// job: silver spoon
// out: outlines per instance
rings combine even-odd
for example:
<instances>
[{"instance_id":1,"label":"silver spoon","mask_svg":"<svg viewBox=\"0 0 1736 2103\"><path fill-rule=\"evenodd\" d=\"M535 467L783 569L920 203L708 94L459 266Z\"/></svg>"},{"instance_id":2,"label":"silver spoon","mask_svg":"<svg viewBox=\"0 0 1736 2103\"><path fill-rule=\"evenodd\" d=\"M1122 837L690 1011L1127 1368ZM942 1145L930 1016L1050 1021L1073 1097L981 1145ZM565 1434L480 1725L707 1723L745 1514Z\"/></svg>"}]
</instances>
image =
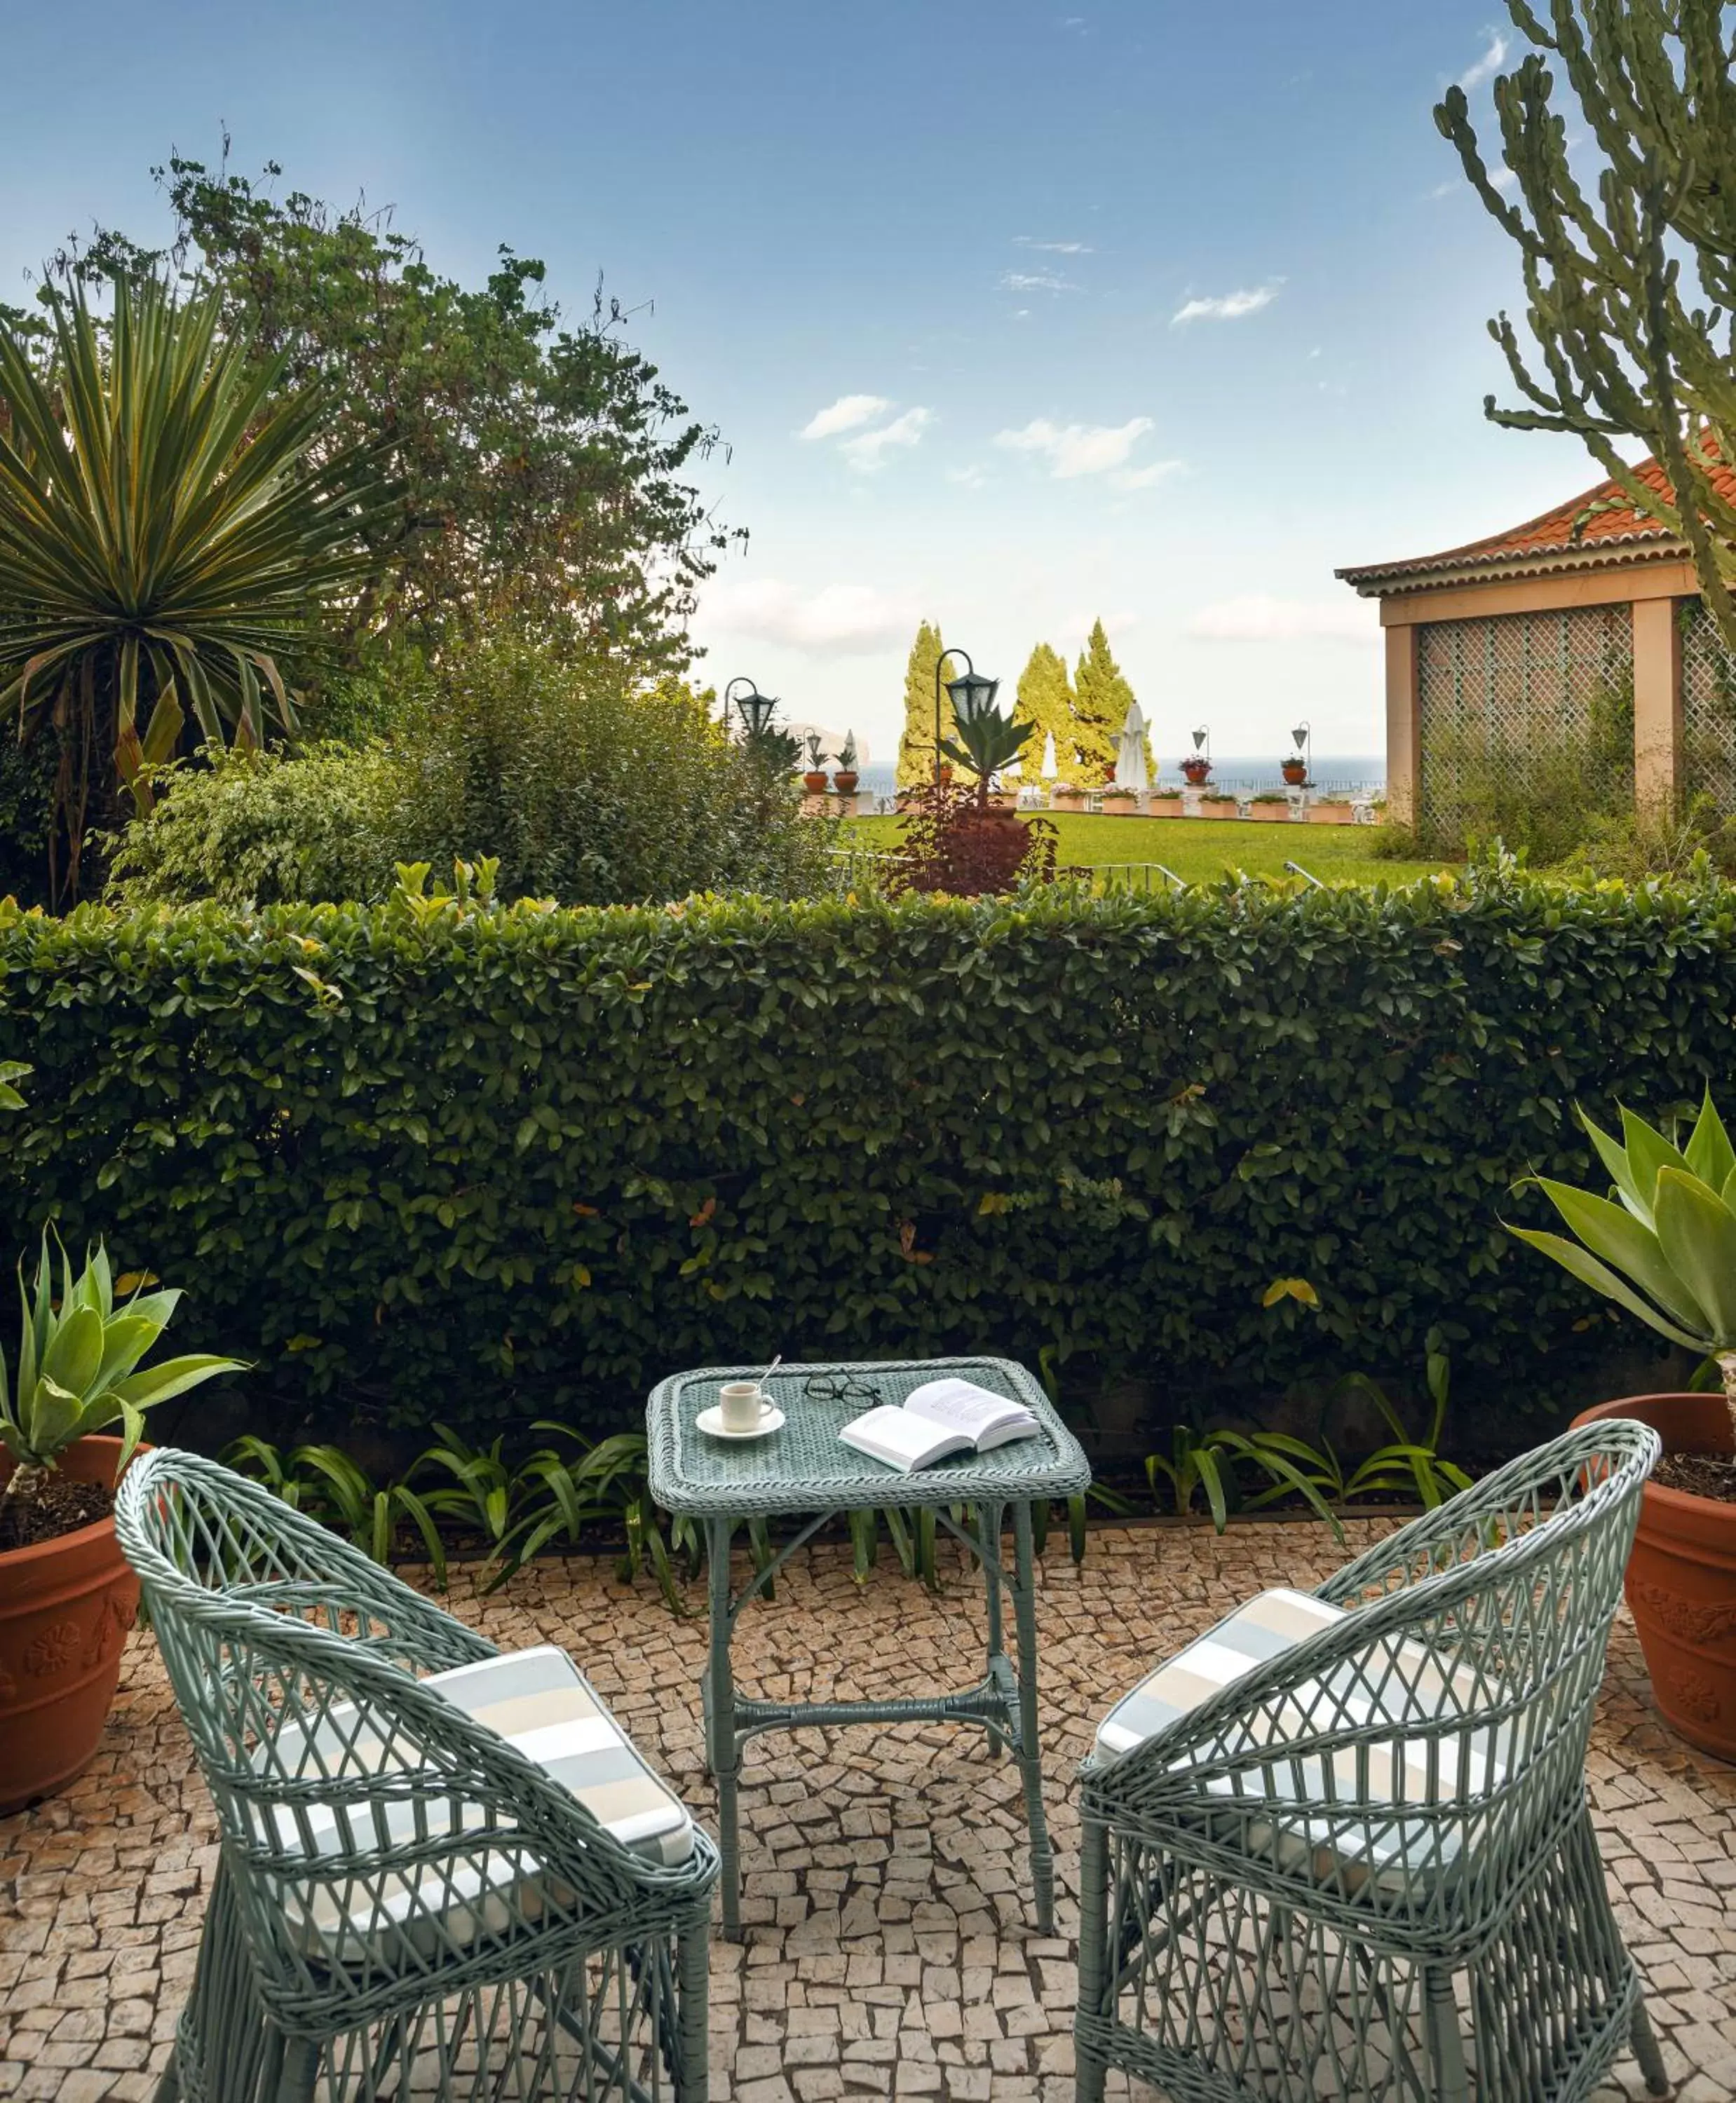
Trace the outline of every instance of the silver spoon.
<instances>
[{"instance_id":1,"label":"silver spoon","mask_svg":"<svg viewBox=\"0 0 1736 2103\"><path fill-rule=\"evenodd\" d=\"M781 1363L781 1355L780 1352L762 1374L757 1376L755 1385L763 1389L764 1384Z\"/></svg>"}]
</instances>

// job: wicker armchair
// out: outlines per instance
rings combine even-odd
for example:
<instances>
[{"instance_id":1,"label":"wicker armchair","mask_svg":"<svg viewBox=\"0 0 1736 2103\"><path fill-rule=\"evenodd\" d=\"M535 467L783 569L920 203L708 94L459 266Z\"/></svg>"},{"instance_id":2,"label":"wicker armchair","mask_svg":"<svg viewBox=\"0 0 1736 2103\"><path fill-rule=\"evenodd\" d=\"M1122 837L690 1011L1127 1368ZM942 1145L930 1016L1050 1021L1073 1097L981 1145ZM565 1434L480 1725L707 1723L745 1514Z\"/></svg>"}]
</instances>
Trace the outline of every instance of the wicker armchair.
<instances>
[{"instance_id":1,"label":"wicker armchair","mask_svg":"<svg viewBox=\"0 0 1736 2103\"><path fill-rule=\"evenodd\" d=\"M1643 1484L1658 1451L1655 1434L1636 1422L1612 1421L1573 1433L1510 1465L1363 1554L1314 1594L1267 1594L1146 1682L1106 1723L1084 1771L1077 2095L1098 2103L1111 2065L1155 2084L1178 2103L1320 2103L1320 2098L1432 2100L1480 2103L1560 2103L1586 2097L1629 2037L1653 2094L1668 2092L1661 2060L1606 1895L1583 1787L1587 1736Z\"/></svg>"},{"instance_id":2,"label":"wicker armchair","mask_svg":"<svg viewBox=\"0 0 1736 2103\"><path fill-rule=\"evenodd\" d=\"M503 1654L309 1519L213 1461L162 1448L135 1461L117 1498L116 1525L125 1554L140 1576L163 1656L220 1821L221 1844L194 1984L158 2102L300 2103L300 2099L513 2096L519 2102L706 2102L707 1925L718 1857L559 1652ZM529 1721L535 1758L514 1741L510 1724ZM572 1778L575 1762L601 1785L588 1794Z\"/></svg>"}]
</instances>

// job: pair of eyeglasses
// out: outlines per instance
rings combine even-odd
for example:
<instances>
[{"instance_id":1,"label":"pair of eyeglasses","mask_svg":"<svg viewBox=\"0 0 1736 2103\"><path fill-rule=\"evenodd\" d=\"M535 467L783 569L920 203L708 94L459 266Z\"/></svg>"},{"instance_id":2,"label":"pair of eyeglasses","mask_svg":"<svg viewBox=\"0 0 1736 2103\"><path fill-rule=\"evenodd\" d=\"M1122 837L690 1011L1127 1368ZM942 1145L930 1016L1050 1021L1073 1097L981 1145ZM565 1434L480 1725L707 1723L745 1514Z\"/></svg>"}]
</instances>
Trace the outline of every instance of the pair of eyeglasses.
<instances>
[{"instance_id":1,"label":"pair of eyeglasses","mask_svg":"<svg viewBox=\"0 0 1736 2103\"><path fill-rule=\"evenodd\" d=\"M857 1401L872 1402L878 1398L877 1389L868 1381L857 1376L848 1373L822 1373L808 1376L803 1383L803 1399L821 1402Z\"/></svg>"}]
</instances>

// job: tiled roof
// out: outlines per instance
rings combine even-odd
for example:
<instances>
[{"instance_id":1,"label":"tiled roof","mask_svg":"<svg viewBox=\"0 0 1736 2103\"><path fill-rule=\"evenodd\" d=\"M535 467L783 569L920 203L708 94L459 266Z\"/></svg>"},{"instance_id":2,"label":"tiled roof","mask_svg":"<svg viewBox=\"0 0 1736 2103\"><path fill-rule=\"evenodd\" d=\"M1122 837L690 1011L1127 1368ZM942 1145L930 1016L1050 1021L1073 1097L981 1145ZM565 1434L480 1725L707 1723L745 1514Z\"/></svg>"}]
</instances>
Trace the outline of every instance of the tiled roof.
<instances>
[{"instance_id":1,"label":"tiled roof","mask_svg":"<svg viewBox=\"0 0 1736 2103\"><path fill-rule=\"evenodd\" d=\"M1574 557L1605 562L1685 554L1685 545L1673 531L1637 509L1614 480L1606 480L1547 513L1507 531L1436 554L1338 569L1335 574L1364 593L1378 596L1382 585L1400 586L1408 580L1424 580L1436 572L1560 567L1554 558ZM1647 458L1634 470L1641 480L1667 500L1671 491L1663 469L1655 458ZM1720 495L1736 503L1736 471L1721 465L1713 470ZM1613 508L1584 516L1589 508L1613 501Z\"/></svg>"}]
</instances>

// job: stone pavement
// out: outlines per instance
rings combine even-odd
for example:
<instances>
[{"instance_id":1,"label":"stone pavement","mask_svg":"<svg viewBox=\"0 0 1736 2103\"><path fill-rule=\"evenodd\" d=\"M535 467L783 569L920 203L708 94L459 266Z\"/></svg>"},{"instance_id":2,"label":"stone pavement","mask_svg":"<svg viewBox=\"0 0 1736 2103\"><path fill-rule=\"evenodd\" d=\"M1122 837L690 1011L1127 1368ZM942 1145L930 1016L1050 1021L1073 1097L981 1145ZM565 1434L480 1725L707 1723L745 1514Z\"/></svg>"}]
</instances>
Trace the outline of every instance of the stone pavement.
<instances>
[{"instance_id":1,"label":"stone pavement","mask_svg":"<svg viewBox=\"0 0 1736 2103\"><path fill-rule=\"evenodd\" d=\"M1057 1936L1039 1940L1028 1923L1020 1797L1012 1763L988 1760L981 1730L948 1725L767 1735L746 1752L745 1945L713 1945L713 2094L718 2103L821 2103L861 2096L1071 2103L1076 1827L1071 1776L1102 1712L1146 1668L1262 1585L1317 1582L1344 1554L1316 1525L1239 1524L1226 1537L1173 1527L1094 1532L1083 1569L1053 1540L1040 1596L1046 1791L1062 1886ZM150 2097L189 1975L213 1854L213 1820L149 1636L133 1637L118 1706L97 1763L62 1798L0 1823L0 2097L85 2103ZM1652 1716L1637 1648L1625 1621L1618 1629L1590 1767L1597 1825L1624 1934L1650 1985L1650 2004L1682 2103L1725 2103L1736 2095L1736 1772L1688 1751ZM888 1567L858 1590L844 1552L819 1547L779 1577L776 1603L750 1610L737 1646L740 1683L774 1697L844 1698L971 1680L981 1647L981 1592L949 1565L944 1593L934 1598ZM671 1616L649 1582L624 1587L608 1560L541 1563L483 1601L456 1574L453 1608L505 1646L550 1642L568 1647L698 1813L710 1812L699 1711L705 1623ZM1643 2092L1631 2061L1599 2103Z\"/></svg>"}]
</instances>

